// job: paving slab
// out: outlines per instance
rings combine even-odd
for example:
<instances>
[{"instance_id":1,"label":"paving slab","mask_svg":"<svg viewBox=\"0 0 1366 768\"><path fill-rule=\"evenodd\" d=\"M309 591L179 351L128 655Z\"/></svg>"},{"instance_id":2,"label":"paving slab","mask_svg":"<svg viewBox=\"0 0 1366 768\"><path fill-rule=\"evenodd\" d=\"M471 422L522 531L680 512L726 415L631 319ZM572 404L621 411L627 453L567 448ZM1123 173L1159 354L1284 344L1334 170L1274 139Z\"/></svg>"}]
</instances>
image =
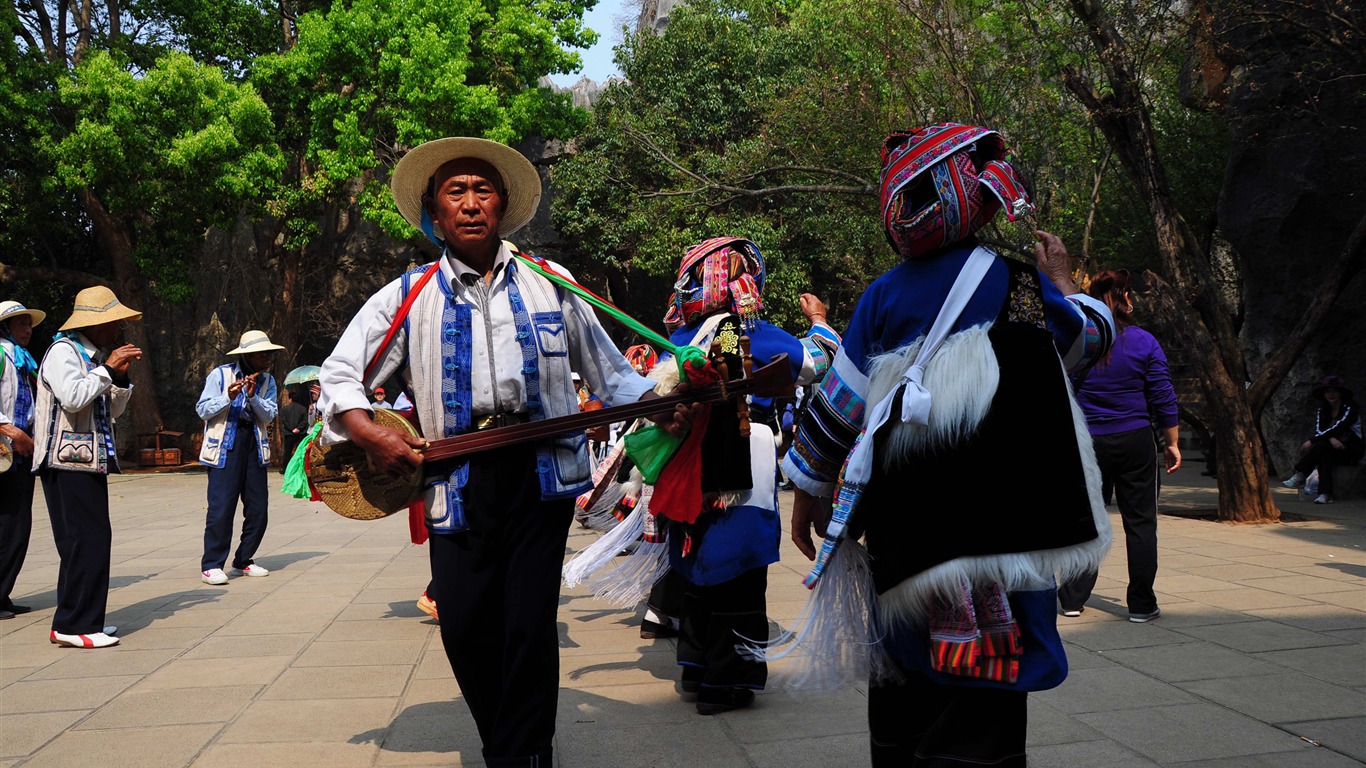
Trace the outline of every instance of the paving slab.
<instances>
[{"instance_id":1,"label":"paving slab","mask_svg":"<svg viewBox=\"0 0 1366 768\"><path fill-rule=\"evenodd\" d=\"M1275 621L1252 621L1235 624L1184 628L1182 633L1218 644L1246 653L1340 645L1342 641L1327 635L1286 625Z\"/></svg>"},{"instance_id":2,"label":"paving slab","mask_svg":"<svg viewBox=\"0 0 1366 768\"><path fill-rule=\"evenodd\" d=\"M1304 673L1323 681L1343 686L1358 687L1366 686L1366 643L1356 642L1347 645L1277 651L1255 654L1256 658Z\"/></svg>"},{"instance_id":3,"label":"paving slab","mask_svg":"<svg viewBox=\"0 0 1366 768\"><path fill-rule=\"evenodd\" d=\"M276 493L261 561L273 574L213 588L198 581L205 477L194 475L127 475L111 479L114 549L109 618L121 627L122 645L99 651L59 649L46 642L55 602L57 557L39 498L29 556L14 595L35 612L0 623L0 766L82 766L298 768L311 765L416 768L482 765L477 732L452 676L436 624L414 606L430 575L426 548L409 545L402 516L362 524ZM1127 573L1120 530L1085 614L1060 621L1072 673L1060 688L1030 696L1029 764L1035 768L1242 768L1340 768L1366 765L1366 501L1316 507L1285 498L1304 519L1272 526L1234 526L1165 514L1160 520L1158 589L1164 616L1146 625L1130 624L1124 602ZM772 664L770 686L749 709L704 718L676 692L675 641L639 639L640 608L610 606L579 590L565 590L560 605L561 687L554 768L596 768L600 765L777 768L868 765L865 683L829 693L790 695L777 688L784 667ZM788 626L805 605L806 562L783 536L783 561L770 568L771 627ZM1163 507L1209 507L1215 491L1207 479L1180 473L1164 485ZM596 533L573 529L570 552L596 541ZM687 751L651 749L661 743L687 744Z\"/></svg>"},{"instance_id":4,"label":"paving slab","mask_svg":"<svg viewBox=\"0 0 1366 768\"><path fill-rule=\"evenodd\" d=\"M1126 667L1165 682L1174 682L1229 677L1249 677L1280 672L1284 666L1250 657L1246 654L1206 642L1188 642L1183 644L1112 650L1105 653L1106 657Z\"/></svg>"},{"instance_id":5,"label":"paving slab","mask_svg":"<svg viewBox=\"0 0 1366 768\"><path fill-rule=\"evenodd\" d=\"M1159 764L1169 764L1197 760L1281 752L1299 748L1300 739L1280 729L1213 704L1197 703L1095 712L1081 715L1078 719L1115 741Z\"/></svg>"},{"instance_id":6,"label":"paving slab","mask_svg":"<svg viewBox=\"0 0 1366 768\"><path fill-rule=\"evenodd\" d=\"M1062 685L1052 690L1032 695L1059 711L1072 715L1168 705L1194 702L1195 698L1176 687L1122 666L1072 671Z\"/></svg>"},{"instance_id":7,"label":"paving slab","mask_svg":"<svg viewBox=\"0 0 1366 768\"><path fill-rule=\"evenodd\" d=\"M1285 725L1286 729L1318 744L1360 761L1366 761L1366 715L1354 717L1292 723Z\"/></svg>"},{"instance_id":8,"label":"paving slab","mask_svg":"<svg viewBox=\"0 0 1366 768\"><path fill-rule=\"evenodd\" d=\"M189 765L221 727L215 724L177 725L97 730L66 730L22 764L27 768L72 768L76 766L100 766L104 768L174 768Z\"/></svg>"},{"instance_id":9,"label":"paving slab","mask_svg":"<svg viewBox=\"0 0 1366 768\"><path fill-rule=\"evenodd\" d=\"M1366 712L1366 696L1341 686L1336 686L1304 674L1290 672L1246 678L1226 678L1176 683L1178 687L1263 722L1277 724L1309 720L1358 716Z\"/></svg>"}]
</instances>

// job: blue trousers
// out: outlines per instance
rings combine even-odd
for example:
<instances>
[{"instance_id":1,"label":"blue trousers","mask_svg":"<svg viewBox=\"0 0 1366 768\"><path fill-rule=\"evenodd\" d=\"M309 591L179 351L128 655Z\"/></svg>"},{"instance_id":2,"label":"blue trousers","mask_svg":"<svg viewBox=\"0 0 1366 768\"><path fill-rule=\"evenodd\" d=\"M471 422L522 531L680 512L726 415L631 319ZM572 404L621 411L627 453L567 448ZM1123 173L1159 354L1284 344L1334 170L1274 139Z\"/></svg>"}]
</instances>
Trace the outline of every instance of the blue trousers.
<instances>
[{"instance_id":1,"label":"blue trousers","mask_svg":"<svg viewBox=\"0 0 1366 768\"><path fill-rule=\"evenodd\" d=\"M267 468L259 464L257 443L250 428L239 428L233 448L228 450L223 468L208 468L207 511L201 571L225 567L231 543L235 513L239 498L243 507L243 523L240 542L232 563L234 568L244 568L251 564L264 536L268 517Z\"/></svg>"}]
</instances>

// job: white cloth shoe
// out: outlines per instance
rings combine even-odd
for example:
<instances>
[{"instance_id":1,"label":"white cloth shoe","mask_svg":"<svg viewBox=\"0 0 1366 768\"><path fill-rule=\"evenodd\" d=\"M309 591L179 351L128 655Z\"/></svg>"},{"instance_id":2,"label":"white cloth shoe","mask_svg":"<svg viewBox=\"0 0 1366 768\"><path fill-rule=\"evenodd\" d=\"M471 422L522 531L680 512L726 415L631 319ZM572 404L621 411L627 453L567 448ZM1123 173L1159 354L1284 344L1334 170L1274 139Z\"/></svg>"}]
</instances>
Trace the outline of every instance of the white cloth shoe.
<instances>
[{"instance_id":1,"label":"white cloth shoe","mask_svg":"<svg viewBox=\"0 0 1366 768\"><path fill-rule=\"evenodd\" d=\"M248 565L245 569L233 568L229 573L230 576L235 577L245 576L252 577L263 577L269 575L269 570L255 563Z\"/></svg>"},{"instance_id":2,"label":"white cloth shoe","mask_svg":"<svg viewBox=\"0 0 1366 768\"><path fill-rule=\"evenodd\" d=\"M1305 485L1306 477L1303 473L1297 471L1296 473L1282 483L1284 487L1295 489L1301 488Z\"/></svg>"},{"instance_id":3,"label":"white cloth shoe","mask_svg":"<svg viewBox=\"0 0 1366 768\"><path fill-rule=\"evenodd\" d=\"M105 632L82 635L70 635L56 632L54 629L50 634L50 642L60 646L78 648L102 648L119 644L120 640Z\"/></svg>"},{"instance_id":4,"label":"white cloth shoe","mask_svg":"<svg viewBox=\"0 0 1366 768\"><path fill-rule=\"evenodd\" d=\"M1329 504L1333 502L1332 497L1326 494L1319 494L1314 501L1315 504Z\"/></svg>"},{"instance_id":5,"label":"white cloth shoe","mask_svg":"<svg viewBox=\"0 0 1366 768\"><path fill-rule=\"evenodd\" d=\"M224 585L228 583L229 579L227 574L220 568L214 568L202 572L202 579L203 583L211 585Z\"/></svg>"}]
</instances>

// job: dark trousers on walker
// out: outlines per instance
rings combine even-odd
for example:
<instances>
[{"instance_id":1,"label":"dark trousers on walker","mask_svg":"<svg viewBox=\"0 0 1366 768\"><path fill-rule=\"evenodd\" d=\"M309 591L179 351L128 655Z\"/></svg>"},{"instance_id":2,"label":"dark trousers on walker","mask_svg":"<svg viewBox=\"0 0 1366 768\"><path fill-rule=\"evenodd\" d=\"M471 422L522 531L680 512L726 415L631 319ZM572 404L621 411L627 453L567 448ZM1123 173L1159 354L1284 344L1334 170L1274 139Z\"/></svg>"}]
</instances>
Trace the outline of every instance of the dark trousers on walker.
<instances>
[{"instance_id":1,"label":"dark trousers on walker","mask_svg":"<svg viewBox=\"0 0 1366 768\"><path fill-rule=\"evenodd\" d=\"M870 685L867 693L872 768L942 768L991 766L995 768L1022 768L1026 767L1027 693L996 688L941 685L914 671L907 671L904 684L885 686Z\"/></svg>"},{"instance_id":2,"label":"dark trousers on walker","mask_svg":"<svg viewBox=\"0 0 1366 768\"><path fill-rule=\"evenodd\" d=\"M234 519L239 498L243 508L243 522L240 542L232 563L233 568L244 568L251 564L264 536L268 519L267 509L268 503L267 468L260 465L258 447L251 427L239 426L232 449L227 451L223 468L208 468L207 510L201 570L224 568L231 545Z\"/></svg>"},{"instance_id":3,"label":"dark trousers on walker","mask_svg":"<svg viewBox=\"0 0 1366 768\"><path fill-rule=\"evenodd\" d=\"M760 690L766 685L767 664L744 658L734 648L746 638L759 642L767 641L769 631L766 608L767 566L751 569L728 581L717 585L701 586L683 580L683 612L677 651L678 662L683 668L683 680L699 682L703 687L739 687Z\"/></svg>"},{"instance_id":4,"label":"dark trousers on walker","mask_svg":"<svg viewBox=\"0 0 1366 768\"><path fill-rule=\"evenodd\" d=\"M1151 428L1145 427L1123 433L1093 436L1093 444L1102 476L1112 481L1123 525L1128 566L1127 606L1130 614L1148 614L1158 609L1154 586L1158 563L1157 526L1157 507L1159 487L1157 453ZM1090 597L1099 573L1093 571L1059 586L1059 602L1064 610L1081 609Z\"/></svg>"},{"instance_id":5,"label":"dark trousers on walker","mask_svg":"<svg viewBox=\"0 0 1366 768\"><path fill-rule=\"evenodd\" d=\"M479 732L486 764L491 767L550 767L559 687L559 633L557 623L561 570L575 500L541 501L534 446L511 446L472 456L467 483L462 493L468 530L460 533L433 533L429 539L432 580L428 595L437 601L442 639L451 667Z\"/></svg>"},{"instance_id":6,"label":"dark trousers on walker","mask_svg":"<svg viewBox=\"0 0 1366 768\"><path fill-rule=\"evenodd\" d=\"M6 610L12 604L11 595L25 560L31 536L32 524L32 503L36 478L30 471L31 465L28 458L16 455L13 464L9 470L0 474L0 610Z\"/></svg>"},{"instance_id":7,"label":"dark trousers on walker","mask_svg":"<svg viewBox=\"0 0 1366 768\"><path fill-rule=\"evenodd\" d=\"M95 634L103 631L107 606L112 540L112 531L109 514L107 480L106 475L42 467L40 474L54 538L60 561L57 588L57 605L51 629L63 634Z\"/></svg>"}]
</instances>

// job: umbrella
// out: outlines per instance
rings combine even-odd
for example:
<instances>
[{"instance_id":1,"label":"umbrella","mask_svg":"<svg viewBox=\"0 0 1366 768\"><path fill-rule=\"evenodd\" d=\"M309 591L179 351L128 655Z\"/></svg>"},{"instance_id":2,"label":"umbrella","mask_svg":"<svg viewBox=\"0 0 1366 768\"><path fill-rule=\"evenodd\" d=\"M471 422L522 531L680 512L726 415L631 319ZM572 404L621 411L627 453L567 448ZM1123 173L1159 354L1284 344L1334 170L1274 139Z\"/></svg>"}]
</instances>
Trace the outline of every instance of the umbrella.
<instances>
[{"instance_id":1,"label":"umbrella","mask_svg":"<svg viewBox=\"0 0 1366 768\"><path fill-rule=\"evenodd\" d=\"M284 380L284 385L288 386L305 383L318 380L320 372L320 366L306 365L294 369L288 373Z\"/></svg>"}]
</instances>

